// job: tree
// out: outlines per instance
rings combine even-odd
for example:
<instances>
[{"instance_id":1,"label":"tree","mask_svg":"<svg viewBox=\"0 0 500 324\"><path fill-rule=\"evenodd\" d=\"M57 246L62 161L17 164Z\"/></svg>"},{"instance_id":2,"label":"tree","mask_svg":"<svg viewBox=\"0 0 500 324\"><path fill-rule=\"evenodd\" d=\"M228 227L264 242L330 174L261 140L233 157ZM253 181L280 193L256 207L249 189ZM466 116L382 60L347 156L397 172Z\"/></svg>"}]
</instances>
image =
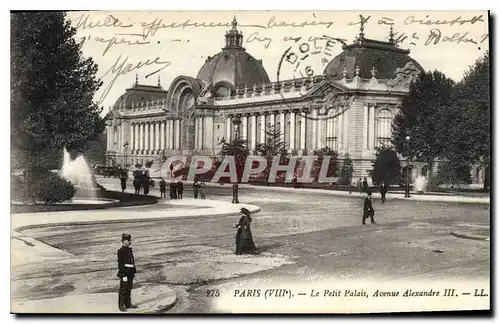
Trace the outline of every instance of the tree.
<instances>
[{"instance_id":1,"label":"tree","mask_svg":"<svg viewBox=\"0 0 500 324\"><path fill-rule=\"evenodd\" d=\"M454 82L439 71L421 73L417 79L411 83L408 95L403 98L400 111L395 117L392 126L393 133L392 142L397 152L411 159L415 158L427 162L431 171L434 160L440 156L447 145L445 135L446 130L444 121L449 117L450 108L453 104ZM410 141L406 140L406 136L410 136Z\"/></svg>"},{"instance_id":2,"label":"tree","mask_svg":"<svg viewBox=\"0 0 500 324\"><path fill-rule=\"evenodd\" d=\"M267 172L269 174L272 163L274 156L280 156L280 163L284 163L287 162L288 153L286 148L287 144L282 140L284 136L279 125L268 124L265 133L266 135L264 143L257 143L255 149L258 154L266 158L267 164Z\"/></svg>"},{"instance_id":3,"label":"tree","mask_svg":"<svg viewBox=\"0 0 500 324\"><path fill-rule=\"evenodd\" d=\"M449 132L448 134L446 151L444 155L450 161L460 161L460 163L454 165L457 171L466 166L469 166L475 163L479 163L489 171L491 163L491 122L490 118L491 110L490 77L490 65L489 52L486 52L484 56L478 59L472 67L465 73L464 77L457 86L455 104L451 113L451 117L447 123ZM489 187L489 173L485 172L484 190Z\"/></svg>"},{"instance_id":4,"label":"tree","mask_svg":"<svg viewBox=\"0 0 500 324\"><path fill-rule=\"evenodd\" d=\"M330 156L327 173L326 177L334 177L338 175L338 153L329 147L324 147L320 149L313 151L313 155L318 156L318 158L314 164L314 174L317 182L318 181L321 169L323 162L325 156Z\"/></svg>"},{"instance_id":5,"label":"tree","mask_svg":"<svg viewBox=\"0 0 500 324\"><path fill-rule=\"evenodd\" d=\"M102 109L93 100L94 95L102 83L96 78L97 66L91 58L84 58L78 44L75 40L76 29L72 27L64 12L22 12L11 14L11 147L13 168L27 168L34 165L44 165L48 168L54 166L54 155L61 160L63 147L73 151L83 152L87 149L89 141L96 140L105 127L99 115Z\"/></svg>"},{"instance_id":6,"label":"tree","mask_svg":"<svg viewBox=\"0 0 500 324\"><path fill-rule=\"evenodd\" d=\"M379 183L384 182L387 184L393 184L399 182L401 168L400 161L396 152L392 148L383 146L376 148L376 158L373 164L373 169L370 175L372 178L374 183Z\"/></svg>"},{"instance_id":7,"label":"tree","mask_svg":"<svg viewBox=\"0 0 500 324\"><path fill-rule=\"evenodd\" d=\"M247 141L240 139L233 139L228 142L224 141L222 143L222 149L221 151L222 159L227 156L234 156L238 182L240 182L245 165L247 157L249 153L247 146ZM229 165L225 171L229 171Z\"/></svg>"},{"instance_id":8,"label":"tree","mask_svg":"<svg viewBox=\"0 0 500 324\"><path fill-rule=\"evenodd\" d=\"M341 168L339 174L339 184L346 185L352 184L351 183L354 169L353 167L353 163L348 153L346 153L344 157L344 160Z\"/></svg>"}]
</instances>

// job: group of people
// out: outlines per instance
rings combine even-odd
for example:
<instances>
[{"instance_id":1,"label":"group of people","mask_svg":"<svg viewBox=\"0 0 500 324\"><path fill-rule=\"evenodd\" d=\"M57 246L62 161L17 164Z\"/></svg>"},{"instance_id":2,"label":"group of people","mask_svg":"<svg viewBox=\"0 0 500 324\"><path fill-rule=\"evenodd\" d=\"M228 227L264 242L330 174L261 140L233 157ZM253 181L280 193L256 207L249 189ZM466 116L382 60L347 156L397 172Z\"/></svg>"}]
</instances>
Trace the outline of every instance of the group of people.
<instances>
[{"instance_id":1,"label":"group of people","mask_svg":"<svg viewBox=\"0 0 500 324\"><path fill-rule=\"evenodd\" d=\"M179 182L170 182L169 187L170 195L170 199L182 199L183 195L183 191L184 189L182 181L177 181ZM159 184L160 191L161 195L161 198L166 198L166 193L167 183L164 178L162 178Z\"/></svg>"},{"instance_id":2,"label":"group of people","mask_svg":"<svg viewBox=\"0 0 500 324\"><path fill-rule=\"evenodd\" d=\"M204 182L203 181L199 182L200 181L195 180L193 184L193 189L194 199L202 198L200 199L206 199L206 186Z\"/></svg>"}]
</instances>

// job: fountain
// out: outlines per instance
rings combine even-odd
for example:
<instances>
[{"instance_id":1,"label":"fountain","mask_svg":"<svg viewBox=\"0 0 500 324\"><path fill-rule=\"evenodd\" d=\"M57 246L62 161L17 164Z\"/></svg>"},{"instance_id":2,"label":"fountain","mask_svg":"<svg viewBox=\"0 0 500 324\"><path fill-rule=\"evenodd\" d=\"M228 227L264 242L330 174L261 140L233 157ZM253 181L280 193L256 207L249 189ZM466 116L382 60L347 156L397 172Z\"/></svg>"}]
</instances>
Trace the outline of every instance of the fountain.
<instances>
[{"instance_id":1,"label":"fountain","mask_svg":"<svg viewBox=\"0 0 500 324\"><path fill-rule=\"evenodd\" d=\"M76 190L76 194L80 197L84 197L92 199L96 199L96 187L93 182L92 177L92 173L88 165L83 156L84 155L79 155L75 160L71 160L70 153L64 148L63 165L60 174L62 177L70 181L75 186Z\"/></svg>"},{"instance_id":2,"label":"fountain","mask_svg":"<svg viewBox=\"0 0 500 324\"><path fill-rule=\"evenodd\" d=\"M425 176L420 175L420 176L417 177L414 182L414 187L417 192L424 192L427 182L427 180Z\"/></svg>"}]
</instances>

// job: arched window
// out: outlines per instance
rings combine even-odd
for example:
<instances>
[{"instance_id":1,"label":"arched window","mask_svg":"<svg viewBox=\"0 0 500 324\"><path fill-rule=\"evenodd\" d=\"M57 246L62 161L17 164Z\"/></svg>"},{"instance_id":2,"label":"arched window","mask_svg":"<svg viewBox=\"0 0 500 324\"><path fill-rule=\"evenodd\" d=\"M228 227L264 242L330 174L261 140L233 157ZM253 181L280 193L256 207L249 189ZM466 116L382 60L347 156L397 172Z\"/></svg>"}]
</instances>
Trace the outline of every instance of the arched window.
<instances>
[{"instance_id":1,"label":"arched window","mask_svg":"<svg viewBox=\"0 0 500 324\"><path fill-rule=\"evenodd\" d=\"M338 113L337 109L329 109L327 115L328 116L327 123L326 145L326 146L334 150L338 150Z\"/></svg>"},{"instance_id":2,"label":"arched window","mask_svg":"<svg viewBox=\"0 0 500 324\"><path fill-rule=\"evenodd\" d=\"M377 124L376 128L377 134L377 146L389 145L391 141L391 137L392 113L388 109L384 109L378 113L376 122Z\"/></svg>"}]
</instances>

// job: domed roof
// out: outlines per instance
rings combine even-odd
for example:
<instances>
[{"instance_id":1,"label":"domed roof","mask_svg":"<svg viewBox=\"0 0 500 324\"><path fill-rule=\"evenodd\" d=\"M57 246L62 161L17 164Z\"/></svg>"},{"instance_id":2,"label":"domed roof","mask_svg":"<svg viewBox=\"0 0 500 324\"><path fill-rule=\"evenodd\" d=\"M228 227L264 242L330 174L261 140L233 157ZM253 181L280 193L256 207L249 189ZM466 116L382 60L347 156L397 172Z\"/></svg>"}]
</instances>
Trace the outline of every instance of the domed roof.
<instances>
[{"instance_id":1,"label":"domed roof","mask_svg":"<svg viewBox=\"0 0 500 324\"><path fill-rule=\"evenodd\" d=\"M123 106L127 109L131 109L132 103L138 103L151 101L156 100L161 100L166 99L168 92L161 87L159 80L157 86L145 85L139 84L137 78L135 83L132 88L128 88L125 93L118 98L115 103L114 108L117 108Z\"/></svg>"},{"instance_id":2,"label":"domed roof","mask_svg":"<svg viewBox=\"0 0 500 324\"><path fill-rule=\"evenodd\" d=\"M197 76L197 79L209 82L214 85L222 81L228 82L235 87L243 88L245 85L250 88L255 84L259 85L265 83L270 83L269 77L262 64L262 60L255 59L252 55L248 54L242 46L243 35L236 29L237 23L234 18L232 24L232 29L226 33L226 46L219 53L212 57L208 57L205 63L200 70Z\"/></svg>"},{"instance_id":3,"label":"domed roof","mask_svg":"<svg viewBox=\"0 0 500 324\"><path fill-rule=\"evenodd\" d=\"M346 78L350 78L354 77L356 68L359 68L359 77L368 79L372 77L373 68L377 79L393 79L397 76L396 69L405 67L406 64L410 62L414 64L418 70L424 71L419 63L409 56L410 51L398 48L392 38L392 32L390 42L378 41L364 38L362 33L354 44L343 46L343 52L335 57L325 68L324 73L334 79L341 79L346 72Z\"/></svg>"}]
</instances>

